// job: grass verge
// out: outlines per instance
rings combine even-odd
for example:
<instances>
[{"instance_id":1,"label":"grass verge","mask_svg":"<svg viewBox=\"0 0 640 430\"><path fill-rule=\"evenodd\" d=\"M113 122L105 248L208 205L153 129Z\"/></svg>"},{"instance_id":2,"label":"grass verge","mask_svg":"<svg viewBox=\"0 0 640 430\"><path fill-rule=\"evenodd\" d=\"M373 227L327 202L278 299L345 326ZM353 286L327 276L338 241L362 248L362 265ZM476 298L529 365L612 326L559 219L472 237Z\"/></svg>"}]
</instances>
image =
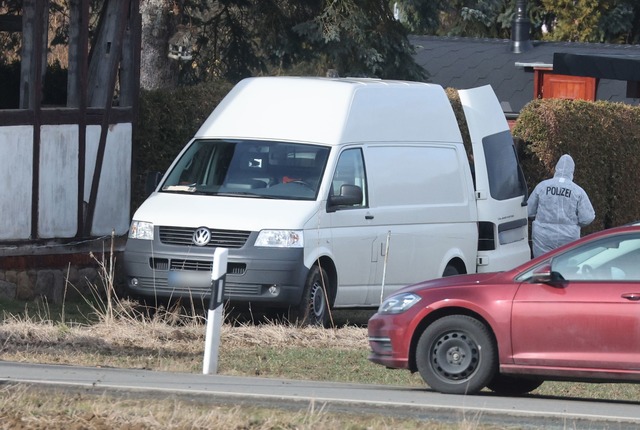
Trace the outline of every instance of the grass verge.
<instances>
[{"instance_id":1,"label":"grass verge","mask_svg":"<svg viewBox=\"0 0 640 430\"><path fill-rule=\"evenodd\" d=\"M287 410L229 404L213 405L200 398L179 396L147 397L139 395L132 396L128 393L94 393L81 390L62 391L55 388L20 385L10 385L0 389L0 429L37 429L58 430L77 429L90 430L121 429L209 429L267 430L276 429L282 430L343 429L359 430L372 429L423 429L427 430L470 429L464 420L454 427L424 420L401 419L377 414L358 414L326 411L323 406L312 402L304 407Z\"/></svg>"},{"instance_id":2,"label":"grass verge","mask_svg":"<svg viewBox=\"0 0 640 430\"><path fill-rule=\"evenodd\" d=\"M204 319L197 315L180 315L170 312L159 312L150 317L131 309L126 312L115 312L116 318L102 318L92 315L92 306L79 305L78 321L56 317L57 308L50 306L46 312L10 314L5 311L0 328L0 359L23 362L109 366L195 373L201 373L204 350ZM283 429L344 428L359 429L414 428L443 429L484 428L478 423L460 422L453 425L395 419L383 416L354 417L347 414L329 414L321 408L294 412L260 408L201 405L179 398L155 398L151 403L124 395L56 392L43 398L40 387L4 386L0 392L0 428L20 428L10 424L19 418L24 428L71 428L70 423L75 423L81 428L101 428L99 423L110 422L109 428L204 428ZM419 376L405 371L391 370L369 363L366 328L346 324L337 329L302 328L279 324L241 325L226 323L222 326L218 374L410 386L425 386ZM533 393L544 396L637 401L640 395L640 386L627 384L580 384L547 382ZM199 423L209 422L214 424L207 426Z\"/></svg>"},{"instance_id":3,"label":"grass verge","mask_svg":"<svg viewBox=\"0 0 640 430\"><path fill-rule=\"evenodd\" d=\"M204 352L205 322L202 311L193 306L156 309L152 312L129 301L118 299L113 292L111 272L105 265L105 289L98 289L84 302L55 306L42 301L32 303L0 301L0 359L9 361L148 369L162 371L201 373ZM316 405L296 412L260 408L204 405L180 398L155 398L151 402L124 394L106 393L100 396L87 391L56 391L47 387L48 395L41 395L44 388L18 385L0 386L0 428L84 428L226 428L249 429L359 429L396 428L457 429L484 428L481 423L462 420L454 425L395 419L379 415L353 417L347 414L331 414ZM425 386L420 377L405 371L387 369L369 362L367 332L361 323L366 322L366 315L343 312L333 317L340 322L334 329L294 326L276 323L240 324L230 321L222 326L218 364L218 374L408 386ZM640 386L629 384L584 384L547 382L533 393L542 396L635 401L640 397Z\"/></svg>"}]
</instances>

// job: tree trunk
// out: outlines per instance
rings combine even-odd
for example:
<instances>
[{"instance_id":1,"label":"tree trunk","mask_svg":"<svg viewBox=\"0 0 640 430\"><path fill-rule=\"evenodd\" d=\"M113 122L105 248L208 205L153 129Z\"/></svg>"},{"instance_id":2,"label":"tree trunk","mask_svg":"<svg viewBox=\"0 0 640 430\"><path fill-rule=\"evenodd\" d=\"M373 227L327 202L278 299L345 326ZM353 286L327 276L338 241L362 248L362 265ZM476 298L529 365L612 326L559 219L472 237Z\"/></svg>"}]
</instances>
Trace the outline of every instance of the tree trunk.
<instances>
[{"instance_id":1,"label":"tree trunk","mask_svg":"<svg viewBox=\"0 0 640 430\"><path fill-rule=\"evenodd\" d=\"M178 64L168 58L169 39L172 33L174 25L170 11L169 0L140 0L140 11L142 18L142 44L144 48L141 53L140 76L140 88L148 90L162 88L172 88L176 86L178 75Z\"/></svg>"}]
</instances>

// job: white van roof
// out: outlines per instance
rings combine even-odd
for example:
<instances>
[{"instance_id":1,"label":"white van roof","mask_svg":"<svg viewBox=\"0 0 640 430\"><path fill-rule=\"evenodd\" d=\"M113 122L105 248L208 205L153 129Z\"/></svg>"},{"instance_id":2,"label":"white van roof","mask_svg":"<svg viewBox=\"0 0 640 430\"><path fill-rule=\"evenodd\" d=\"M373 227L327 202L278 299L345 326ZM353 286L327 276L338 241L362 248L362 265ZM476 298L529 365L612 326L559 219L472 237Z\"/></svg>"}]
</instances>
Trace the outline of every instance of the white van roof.
<instances>
[{"instance_id":1,"label":"white van roof","mask_svg":"<svg viewBox=\"0 0 640 430\"><path fill-rule=\"evenodd\" d=\"M195 137L202 138L234 138L291 141L334 145L356 142L414 142L425 141L458 142L462 141L456 120L448 98L441 86L426 83L354 78L288 77L258 77L244 79L233 88L199 129Z\"/></svg>"}]
</instances>

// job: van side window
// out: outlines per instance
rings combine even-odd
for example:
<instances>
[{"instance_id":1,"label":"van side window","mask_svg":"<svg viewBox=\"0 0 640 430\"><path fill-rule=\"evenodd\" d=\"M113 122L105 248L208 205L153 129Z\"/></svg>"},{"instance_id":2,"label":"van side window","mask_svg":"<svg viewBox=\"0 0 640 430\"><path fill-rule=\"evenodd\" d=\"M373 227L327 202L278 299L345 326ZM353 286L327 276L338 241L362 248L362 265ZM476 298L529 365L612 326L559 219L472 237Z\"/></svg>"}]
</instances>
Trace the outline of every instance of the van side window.
<instances>
[{"instance_id":1,"label":"van side window","mask_svg":"<svg viewBox=\"0 0 640 430\"><path fill-rule=\"evenodd\" d=\"M331 195L341 197L344 185L354 185L358 187L362 190L362 200L357 204L349 205L355 207L365 207L368 205L367 198L367 185L363 154L360 148L344 150L340 155L332 181Z\"/></svg>"},{"instance_id":2,"label":"van side window","mask_svg":"<svg viewBox=\"0 0 640 430\"><path fill-rule=\"evenodd\" d=\"M493 135L487 136L482 140L484 153L487 165L487 171L491 196L497 200L505 200L525 195L526 197L527 190L527 186L520 167L513 139L509 131L504 131Z\"/></svg>"}]
</instances>

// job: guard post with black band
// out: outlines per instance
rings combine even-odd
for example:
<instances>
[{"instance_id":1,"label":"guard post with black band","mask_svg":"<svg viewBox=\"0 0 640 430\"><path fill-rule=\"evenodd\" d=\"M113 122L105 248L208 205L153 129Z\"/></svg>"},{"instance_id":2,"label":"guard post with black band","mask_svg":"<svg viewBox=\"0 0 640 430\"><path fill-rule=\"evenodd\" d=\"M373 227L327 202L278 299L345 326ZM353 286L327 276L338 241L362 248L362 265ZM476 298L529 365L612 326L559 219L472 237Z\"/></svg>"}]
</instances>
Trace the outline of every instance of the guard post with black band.
<instances>
[{"instance_id":1,"label":"guard post with black band","mask_svg":"<svg viewBox=\"0 0 640 430\"><path fill-rule=\"evenodd\" d=\"M213 374L217 373L218 350L219 348L222 319L222 314L223 310L221 306L227 269L228 249L224 248L217 248L214 253L211 277L211 292L207 320L203 370L203 374Z\"/></svg>"}]
</instances>

